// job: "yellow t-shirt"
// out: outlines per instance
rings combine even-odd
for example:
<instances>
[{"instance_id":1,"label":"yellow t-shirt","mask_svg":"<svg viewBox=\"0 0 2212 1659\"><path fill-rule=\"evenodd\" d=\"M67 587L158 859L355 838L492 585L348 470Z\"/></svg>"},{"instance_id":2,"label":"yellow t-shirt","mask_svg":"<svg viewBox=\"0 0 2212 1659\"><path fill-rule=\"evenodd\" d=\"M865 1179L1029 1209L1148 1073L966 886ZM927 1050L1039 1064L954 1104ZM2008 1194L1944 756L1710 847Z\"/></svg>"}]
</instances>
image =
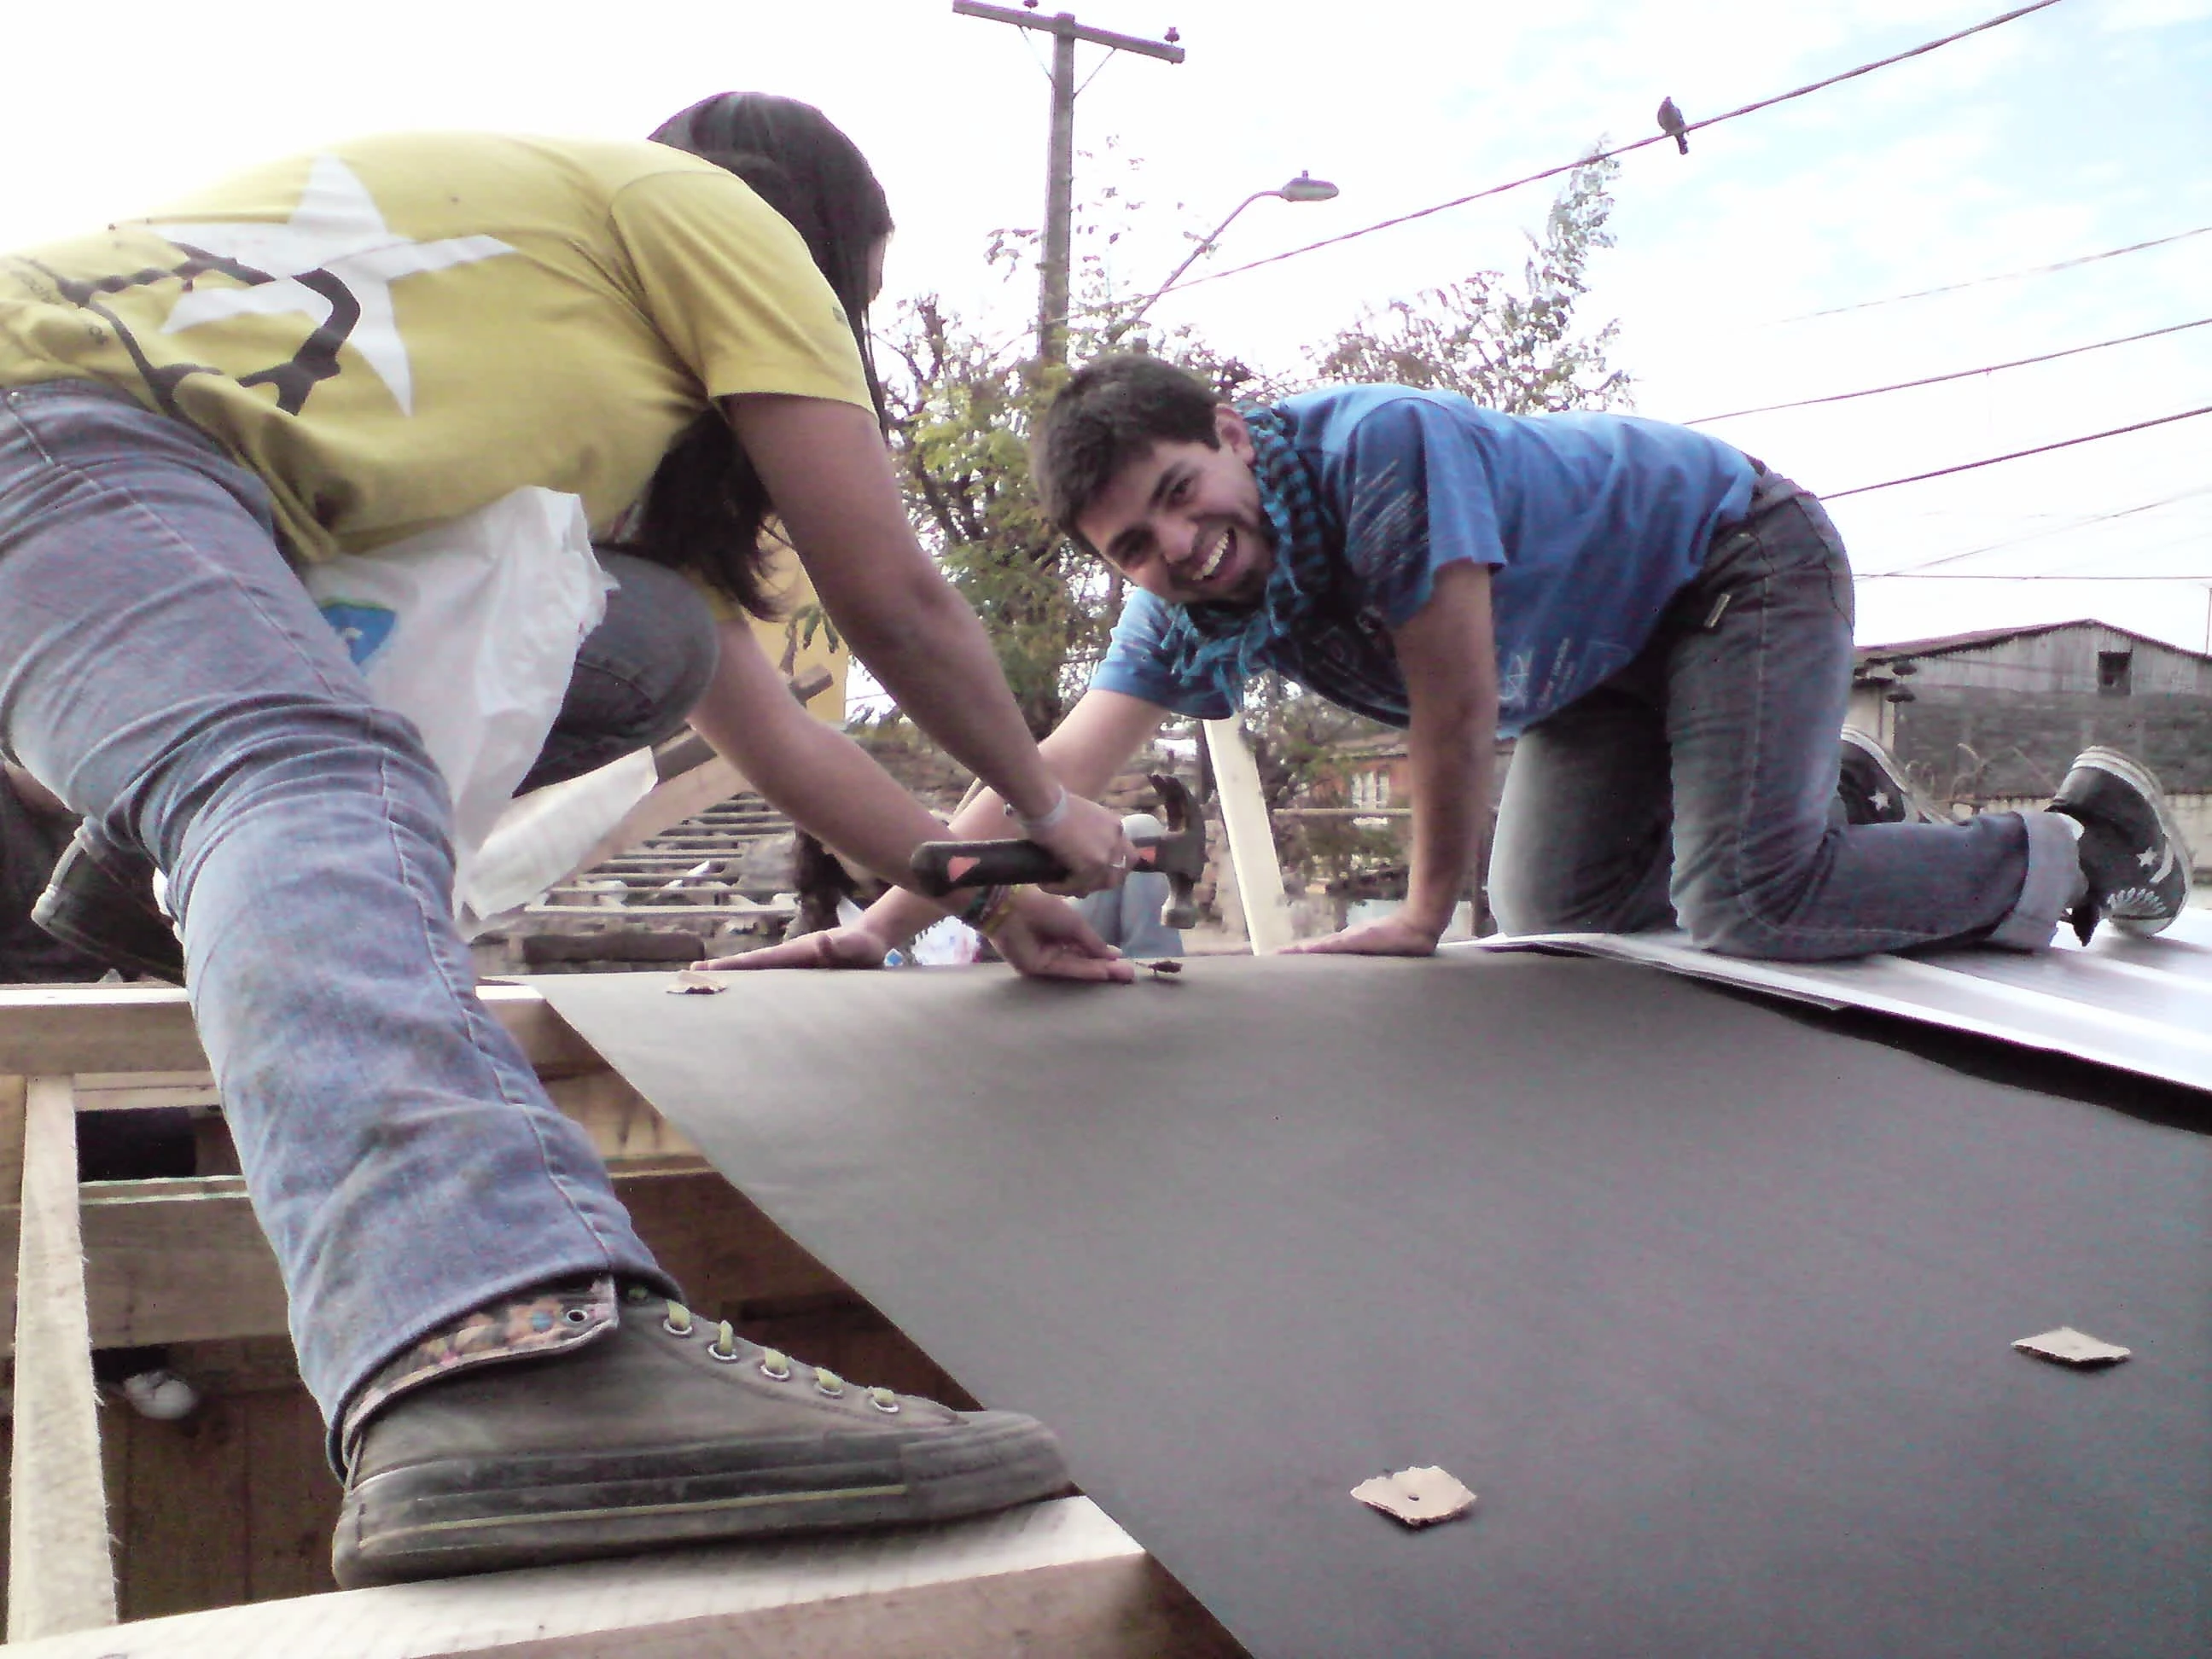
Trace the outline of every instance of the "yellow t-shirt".
<instances>
[{"instance_id":1,"label":"yellow t-shirt","mask_svg":"<svg viewBox=\"0 0 2212 1659\"><path fill-rule=\"evenodd\" d=\"M598 532L640 494L672 439L716 398L777 392L868 405L866 381L847 321L797 233L739 180L712 164L660 145L443 133L367 139L249 173L167 212L0 260L0 386L79 377L103 381L203 430L270 485L282 528L303 557L368 550L534 484L580 495Z\"/></svg>"}]
</instances>

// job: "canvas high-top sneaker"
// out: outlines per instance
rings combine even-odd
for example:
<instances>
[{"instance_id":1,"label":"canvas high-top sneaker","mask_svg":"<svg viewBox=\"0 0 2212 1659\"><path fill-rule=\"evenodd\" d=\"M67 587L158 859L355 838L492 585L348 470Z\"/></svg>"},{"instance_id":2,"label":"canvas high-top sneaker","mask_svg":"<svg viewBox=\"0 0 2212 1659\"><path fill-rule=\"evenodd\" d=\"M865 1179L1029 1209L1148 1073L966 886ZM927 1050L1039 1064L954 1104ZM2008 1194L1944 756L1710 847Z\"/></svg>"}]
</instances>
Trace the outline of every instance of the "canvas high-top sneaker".
<instances>
[{"instance_id":1,"label":"canvas high-top sneaker","mask_svg":"<svg viewBox=\"0 0 2212 1659\"><path fill-rule=\"evenodd\" d=\"M1899 762L1869 732L1847 725L1842 731L1838 793L1848 823L1854 825L1884 823L1948 823L1920 796Z\"/></svg>"},{"instance_id":2,"label":"canvas high-top sneaker","mask_svg":"<svg viewBox=\"0 0 2212 1659\"><path fill-rule=\"evenodd\" d=\"M939 1520L985 1513L1054 1495L1069 1480L1052 1433L1031 1418L1006 1412L960 1413L922 1399L860 1385L747 1340L647 1286L599 1277L548 1286L489 1304L399 1353L356 1396L338 1429L347 1485L333 1549L335 1577L343 1588L553 1563L715 1540Z\"/></svg>"},{"instance_id":3,"label":"canvas high-top sneaker","mask_svg":"<svg viewBox=\"0 0 2212 1659\"><path fill-rule=\"evenodd\" d=\"M49 935L94 961L180 986L185 981L184 951L170 921L157 906L154 894L155 865L142 854L114 846L81 828L61 858L32 913L32 920Z\"/></svg>"},{"instance_id":4,"label":"canvas high-top sneaker","mask_svg":"<svg viewBox=\"0 0 2212 1659\"><path fill-rule=\"evenodd\" d=\"M2123 931L2137 935L2156 934L2172 924L2189 902L2192 855L2167 810L2161 787L2148 769L2117 750L2098 745L2079 755L2048 807L2082 824L2078 850L2088 894L2070 912L2076 935L2086 944L2097 921L2104 918Z\"/></svg>"}]
</instances>

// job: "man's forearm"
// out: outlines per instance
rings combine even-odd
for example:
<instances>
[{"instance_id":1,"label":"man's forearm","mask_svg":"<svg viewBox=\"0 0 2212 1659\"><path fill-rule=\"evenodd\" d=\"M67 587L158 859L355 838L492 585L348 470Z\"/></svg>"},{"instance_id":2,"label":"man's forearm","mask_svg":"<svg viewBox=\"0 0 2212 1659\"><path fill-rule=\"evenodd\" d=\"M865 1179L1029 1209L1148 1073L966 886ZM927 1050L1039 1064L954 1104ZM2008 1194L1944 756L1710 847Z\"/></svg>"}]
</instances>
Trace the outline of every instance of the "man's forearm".
<instances>
[{"instance_id":1,"label":"man's forearm","mask_svg":"<svg viewBox=\"0 0 2212 1659\"><path fill-rule=\"evenodd\" d=\"M1413 793L1413 842L1406 920L1436 934L1448 927L1464 886L1488 816L1498 714L1498 688L1489 603L1489 569L1472 562L1454 562L1437 571L1430 600L1396 635L1395 643L1407 690L1409 763Z\"/></svg>"},{"instance_id":2,"label":"man's forearm","mask_svg":"<svg viewBox=\"0 0 2212 1659\"><path fill-rule=\"evenodd\" d=\"M1494 762L1496 708L1494 700L1468 708L1458 720L1437 723L1426 731L1419 721L1409 732L1408 754L1413 794L1413 839L1407 909L1409 918L1441 933L1449 925L1467 883L1488 817Z\"/></svg>"}]
</instances>

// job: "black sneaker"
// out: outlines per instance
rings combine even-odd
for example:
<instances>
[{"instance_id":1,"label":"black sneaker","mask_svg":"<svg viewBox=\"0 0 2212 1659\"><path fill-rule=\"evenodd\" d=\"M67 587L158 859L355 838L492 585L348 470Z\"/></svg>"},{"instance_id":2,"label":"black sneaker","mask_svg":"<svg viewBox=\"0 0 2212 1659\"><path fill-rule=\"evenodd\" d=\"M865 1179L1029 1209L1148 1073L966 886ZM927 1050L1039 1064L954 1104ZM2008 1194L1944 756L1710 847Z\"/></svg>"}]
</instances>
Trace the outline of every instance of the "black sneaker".
<instances>
[{"instance_id":1,"label":"black sneaker","mask_svg":"<svg viewBox=\"0 0 2212 1659\"><path fill-rule=\"evenodd\" d=\"M2088 893L2069 913L2076 934L2085 945L2100 918L2131 934L2154 935L2172 924L2189 902L2192 855L2168 811L2160 784L2148 769L2118 750L2099 745L2079 755L2048 808L2082 824L2078 853Z\"/></svg>"},{"instance_id":2,"label":"black sneaker","mask_svg":"<svg viewBox=\"0 0 2212 1659\"><path fill-rule=\"evenodd\" d=\"M941 1520L988 1512L1059 1493L1069 1480L1052 1433L1030 1418L1002 1412L960 1413L925 1400L860 1385L746 1341L649 1289L603 1279L524 1295L483 1310L410 1349L386 1367L347 1412L340 1431L348 1479L332 1557L342 1588L527 1566L718 1540Z\"/></svg>"},{"instance_id":3,"label":"black sneaker","mask_svg":"<svg viewBox=\"0 0 2212 1659\"><path fill-rule=\"evenodd\" d=\"M1855 825L1890 823L1948 823L1919 795L1901 765L1872 735L1857 727L1847 726L1842 729L1838 794L1849 823Z\"/></svg>"},{"instance_id":4,"label":"black sneaker","mask_svg":"<svg viewBox=\"0 0 2212 1659\"><path fill-rule=\"evenodd\" d=\"M89 836L81 826L33 908L32 920L47 934L100 963L182 986L185 977L184 951L170 920L159 908L153 895L155 865L143 855Z\"/></svg>"}]
</instances>

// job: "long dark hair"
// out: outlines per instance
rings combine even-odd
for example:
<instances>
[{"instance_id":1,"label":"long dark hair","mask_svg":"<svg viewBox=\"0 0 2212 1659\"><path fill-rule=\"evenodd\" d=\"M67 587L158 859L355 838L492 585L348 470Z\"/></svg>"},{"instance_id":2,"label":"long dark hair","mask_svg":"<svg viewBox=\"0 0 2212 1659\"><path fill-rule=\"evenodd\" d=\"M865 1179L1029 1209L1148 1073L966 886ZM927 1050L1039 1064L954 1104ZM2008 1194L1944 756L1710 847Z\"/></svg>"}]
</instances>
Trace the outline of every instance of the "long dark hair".
<instances>
[{"instance_id":1,"label":"long dark hair","mask_svg":"<svg viewBox=\"0 0 2212 1659\"><path fill-rule=\"evenodd\" d=\"M815 107L793 100L763 94L727 93L704 99L673 117L650 136L655 141L713 161L739 178L798 231L849 322L879 420L884 408L866 328L869 253L893 228L885 194L858 148ZM625 550L662 564L695 571L757 617L772 619L777 610L763 581L762 529L774 504L720 410L709 410L679 436L657 469Z\"/></svg>"}]
</instances>

